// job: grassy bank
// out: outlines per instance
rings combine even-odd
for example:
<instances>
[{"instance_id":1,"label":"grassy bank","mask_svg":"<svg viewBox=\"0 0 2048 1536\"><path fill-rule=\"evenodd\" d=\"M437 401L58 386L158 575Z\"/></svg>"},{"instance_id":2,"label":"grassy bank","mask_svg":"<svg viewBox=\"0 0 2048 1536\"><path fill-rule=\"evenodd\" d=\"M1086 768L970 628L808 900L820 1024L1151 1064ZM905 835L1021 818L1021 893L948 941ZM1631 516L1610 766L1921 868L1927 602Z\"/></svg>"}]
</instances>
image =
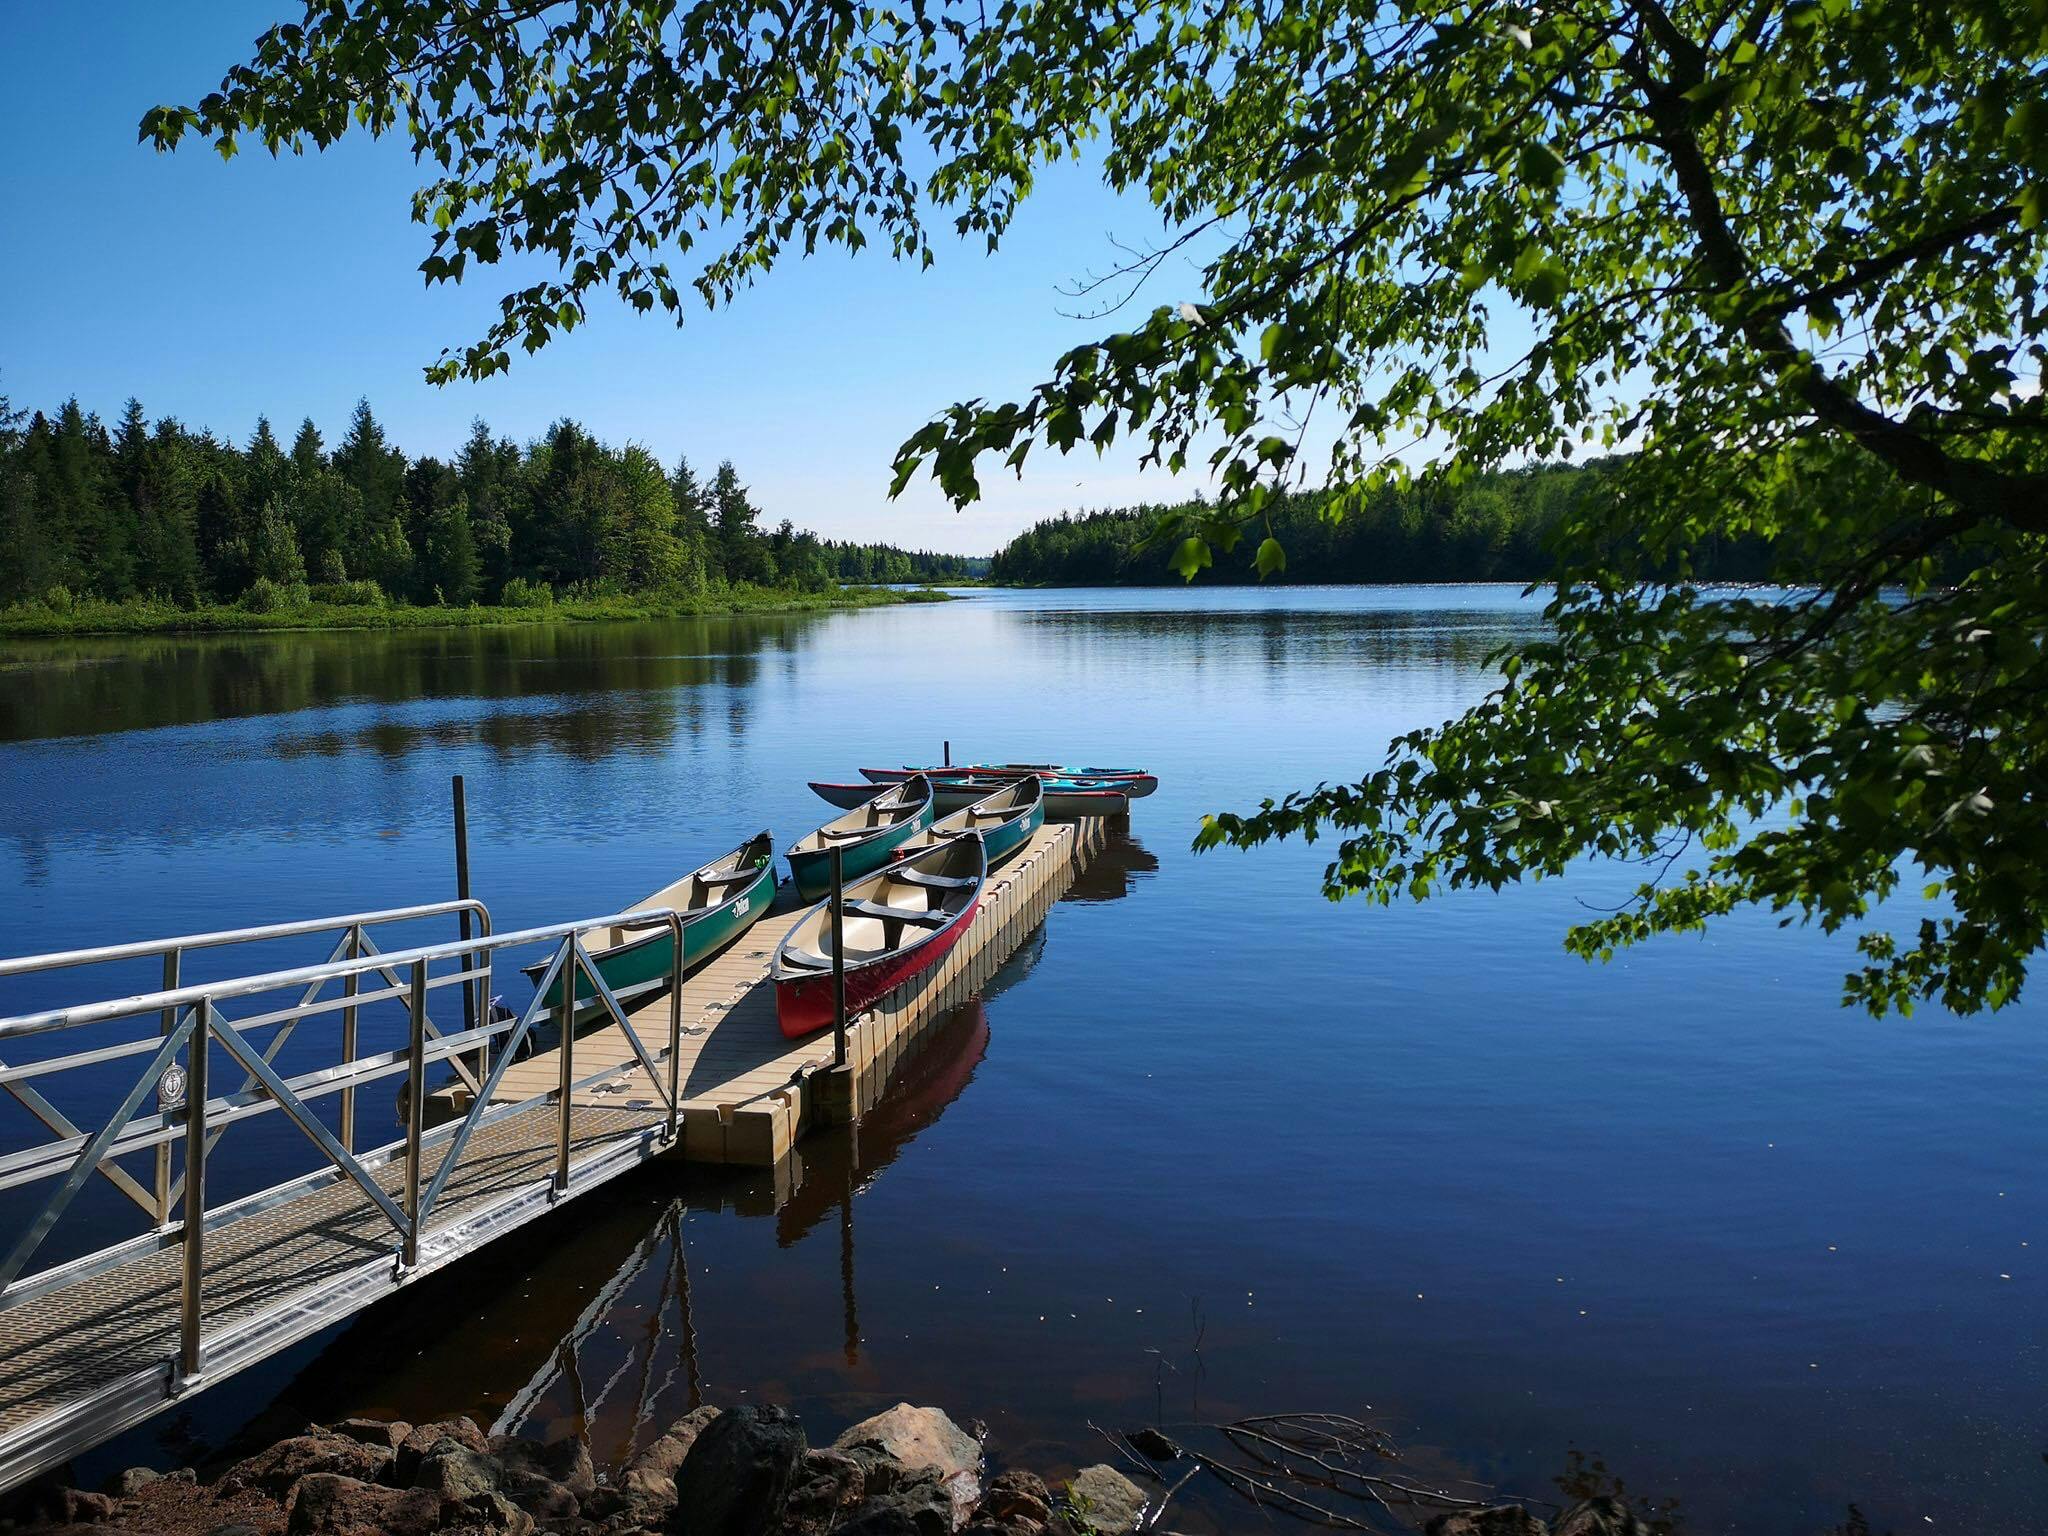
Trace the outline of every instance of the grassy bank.
<instances>
[{"instance_id":1,"label":"grassy bank","mask_svg":"<svg viewBox=\"0 0 2048 1536\"><path fill-rule=\"evenodd\" d=\"M35 601L0 609L0 636L51 636L366 629L453 628L561 622L595 622L851 608L946 600L946 594L929 590L894 591L868 587L842 587L813 592L742 585L698 594L650 594L564 598L518 606L466 606L306 603L258 609L231 604L211 604L190 608L148 599L113 602L79 598L57 607Z\"/></svg>"}]
</instances>

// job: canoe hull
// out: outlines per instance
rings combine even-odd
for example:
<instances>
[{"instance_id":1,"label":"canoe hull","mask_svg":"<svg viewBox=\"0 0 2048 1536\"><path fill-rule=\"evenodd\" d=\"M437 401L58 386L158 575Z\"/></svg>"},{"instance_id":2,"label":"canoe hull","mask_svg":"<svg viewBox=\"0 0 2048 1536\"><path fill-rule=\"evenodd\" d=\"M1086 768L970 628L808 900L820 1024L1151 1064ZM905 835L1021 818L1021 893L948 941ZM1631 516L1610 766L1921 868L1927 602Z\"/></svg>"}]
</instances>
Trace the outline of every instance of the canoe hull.
<instances>
[{"instance_id":1,"label":"canoe hull","mask_svg":"<svg viewBox=\"0 0 2048 1536\"><path fill-rule=\"evenodd\" d=\"M933 803L928 800L917 814L897 824L877 831L875 836L842 845L842 876L848 882L877 870L889 863L902 843L930 826L935 816ZM816 900L829 894L831 882L829 849L787 852L786 859L800 895L807 900Z\"/></svg>"},{"instance_id":2,"label":"canoe hull","mask_svg":"<svg viewBox=\"0 0 2048 1536\"><path fill-rule=\"evenodd\" d=\"M882 786L874 782L846 783L811 781L809 787L828 803L841 810L852 810L872 799Z\"/></svg>"},{"instance_id":3,"label":"canoe hull","mask_svg":"<svg viewBox=\"0 0 2048 1536\"><path fill-rule=\"evenodd\" d=\"M971 776L1002 778L1031 773L1048 780L1086 780L1099 782L1122 789L1130 799L1143 798L1153 793L1158 785L1157 776L1143 770L1068 766L1045 764L972 764L920 769L912 768L862 768L861 774L873 784L889 784L902 782L920 772L939 778L957 778Z\"/></svg>"},{"instance_id":4,"label":"canoe hull","mask_svg":"<svg viewBox=\"0 0 2048 1536\"><path fill-rule=\"evenodd\" d=\"M715 905L690 914L683 922L685 972L727 948L764 915L774 903L777 887L773 863L762 865L755 880ZM594 951L591 957L607 987L624 1003L669 984L673 977L673 935L666 927L655 928L622 943ZM579 970L574 994L579 1004L597 1002L597 993L588 976ZM546 966L544 962L525 968L528 979L537 983ZM548 999L548 1007L558 1006L555 999Z\"/></svg>"},{"instance_id":5,"label":"canoe hull","mask_svg":"<svg viewBox=\"0 0 2048 1536\"><path fill-rule=\"evenodd\" d=\"M1041 804L1042 819L1063 820L1128 814L1129 797L1118 788L1080 789L1057 787L1051 782L1042 780L1044 788ZM934 798L941 814L947 814L967 807L990 792L991 786L987 781L962 780L942 781L934 780Z\"/></svg>"},{"instance_id":6,"label":"canoe hull","mask_svg":"<svg viewBox=\"0 0 2048 1536\"><path fill-rule=\"evenodd\" d=\"M845 973L846 1003L848 1019L866 1011L895 987L937 965L961 938L979 908L979 895L944 928L929 940L905 952L870 963L847 966ZM778 1025L786 1038L800 1039L832 1026L834 1019L833 980L830 970L778 980L775 985Z\"/></svg>"},{"instance_id":7,"label":"canoe hull","mask_svg":"<svg viewBox=\"0 0 2048 1536\"><path fill-rule=\"evenodd\" d=\"M958 811L936 818L931 829L906 843L903 853L934 845L940 840L972 831L981 835L989 870L1019 853L1046 820L1043 782L1027 779L979 795L965 810L983 810L984 816L974 816ZM1006 806L990 806L991 801L1008 800ZM1000 815L1006 819L987 819Z\"/></svg>"}]
</instances>

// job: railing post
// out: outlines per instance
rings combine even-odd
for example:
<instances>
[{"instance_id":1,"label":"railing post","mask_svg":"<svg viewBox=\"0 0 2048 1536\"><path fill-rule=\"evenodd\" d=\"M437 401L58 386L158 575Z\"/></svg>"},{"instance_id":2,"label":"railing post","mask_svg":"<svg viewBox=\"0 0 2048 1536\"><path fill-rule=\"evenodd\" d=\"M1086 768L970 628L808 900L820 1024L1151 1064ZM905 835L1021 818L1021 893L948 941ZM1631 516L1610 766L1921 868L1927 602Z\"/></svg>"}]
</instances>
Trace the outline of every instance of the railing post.
<instances>
[{"instance_id":1,"label":"railing post","mask_svg":"<svg viewBox=\"0 0 2048 1536\"><path fill-rule=\"evenodd\" d=\"M452 790L457 896L466 903L470 898L470 881L465 786L463 775L452 775ZM477 1006L478 999L476 982L465 979L463 986L465 1029L475 1029L483 1022ZM459 936L466 942L471 936L471 913L465 905L458 913ZM464 970L474 970L476 957L468 954L464 962Z\"/></svg>"},{"instance_id":2,"label":"railing post","mask_svg":"<svg viewBox=\"0 0 2048 1536\"><path fill-rule=\"evenodd\" d=\"M403 1244L403 1262L409 1269L419 1263L422 1141L424 1126L424 1058L426 1027L427 962L415 961L411 968L410 1005L406 1117L405 1213L408 1223Z\"/></svg>"},{"instance_id":3,"label":"railing post","mask_svg":"<svg viewBox=\"0 0 2048 1536\"><path fill-rule=\"evenodd\" d=\"M478 992L480 1006L475 1023L478 1027L488 1022L493 1007L490 972L492 968L493 951L486 948L475 953L473 962L464 968L477 969L475 962L479 960L486 973ZM479 1042L477 1076L480 1085L490 1074L492 1039L487 1033ZM488 910L478 912L478 937L487 942L492 935Z\"/></svg>"},{"instance_id":4,"label":"railing post","mask_svg":"<svg viewBox=\"0 0 2048 1536\"><path fill-rule=\"evenodd\" d=\"M847 1066L848 1054L843 929L843 872L842 849L835 843L830 850L830 928L833 952L832 978L834 1044L834 1065L840 1068Z\"/></svg>"},{"instance_id":5,"label":"railing post","mask_svg":"<svg viewBox=\"0 0 2048 1536\"><path fill-rule=\"evenodd\" d=\"M558 1109L558 1137L554 1190L558 1195L567 1191L570 1180L569 1164L572 1121L572 1102L575 987L578 965L572 936L564 942L568 949L561 971L561 983Z\"/></svg>"},{"instance_id":6,"label":"railing post","mask_svg":"<svg viewBox=\"0 0 2048 1536\"><path fill-rule=\"evenodd\" d=\"M170 1143L166 1142L156 1148L154 1162L157 1219L160 1225L169 1225L171 1215L172 1153ZM173 946L164 952L162 966L162 991L174 991L180 984L182 950ZM176 1027L176 1007L167 1007L160 1012L160 1037L167 1037Z\"/></svg>"},{"instance_id":7,"label":"railing post","mask_svg":"<svg viewBox=\"0 0 2048 1536\"><path fill-rule=\"evenodd\" d=\"M355 1089L352 1082L341 1090L339 1114L339 1139L345 1150L353 1153L355 1124ZM358 1049L358 1009L352 1002L342 1010L341 1052L343 1064L353 1063ZM347 957L351 960L359 959L362 954L362 927L358 924L350 927ZM345 997L353 999L359 991L359 975L352 971L342 979Z\"/></svg>"},{"instance_id":8,"label":"railing post","mask_svg":"<svg viewBox=\"0 0 2048 1536\"><path fill-rule=\"evenodd\" d=\"M211 1012L210 998L194 1004L197 1015L187 1051L185 1130L184 1212L178 1380L186 1383L198 1377L202 1369L203 1290L206 1132Z\"/></svg>"},{"instance_id":9,"label":"railing post","mask_svg":"<svg viewBox=\"0 0 2048 1536\"><path fill-rule=\"evenodd\" d=\"M679 1068L684 970L684 936L680 918L672 914L670 918L673 938L674 979L671 988L668 1055L668 1140L672 1145L679 1136Z\"/></svg>"}]
</instances>

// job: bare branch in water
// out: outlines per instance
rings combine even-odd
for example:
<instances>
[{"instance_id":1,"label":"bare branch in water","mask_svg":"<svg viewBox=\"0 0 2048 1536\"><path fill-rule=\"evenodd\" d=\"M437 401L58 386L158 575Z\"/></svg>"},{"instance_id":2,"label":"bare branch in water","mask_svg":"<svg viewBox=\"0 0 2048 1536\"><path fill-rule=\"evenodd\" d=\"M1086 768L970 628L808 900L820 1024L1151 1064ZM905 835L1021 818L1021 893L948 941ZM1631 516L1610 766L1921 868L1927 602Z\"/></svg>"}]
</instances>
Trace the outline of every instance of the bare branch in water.
<instances>
[{"instance_id":1,"label":"bare branch in water","mask_svg":"<svg viewBox=\"0 0 2048 1536\"><path fill-rule=\"evenodd\" d=\"M1481 1508L1493 1501L1480 1485L1467 1485L1471 1492L1432 1487L1375 1469L1400 1458L1397 1445L1384 1429L1348 1415L1322 1412L1263 1414L1226 1422L1193 1422L1113 1435L1091 1424L1140 1475L1163 1487L1168 1482L1152 1461L1133 1452L1134 1444L1188 1458L1194 1467L1169 1487L1147 1519L1146 1530L1156 1530L1169 1502L1198 1472L1205 1471L1255 1506L1327 1528L1374 1532L1411 1529L1407 1523L1389 1526L1397 1512L1442 1512ZM1214 1438L1211 1450L1163 1434L1164 1429Z\"/></svg>"}]
</instances>

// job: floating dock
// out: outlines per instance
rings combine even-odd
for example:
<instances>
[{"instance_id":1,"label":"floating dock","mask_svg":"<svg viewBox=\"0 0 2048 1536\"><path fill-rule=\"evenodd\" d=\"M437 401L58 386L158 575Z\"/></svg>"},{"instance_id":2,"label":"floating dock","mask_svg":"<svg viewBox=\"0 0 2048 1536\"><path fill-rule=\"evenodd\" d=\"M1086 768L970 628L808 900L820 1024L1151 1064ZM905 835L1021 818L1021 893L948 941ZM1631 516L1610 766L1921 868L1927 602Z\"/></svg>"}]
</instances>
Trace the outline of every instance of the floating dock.
<instances>
[{"instance_id":1,"label":"floating dock","mask_svg":"<svg viewBox=\"0 0 2048 1536\"><path fill-rule=\"evenodd\" d=\"M571 933L550 929L385 955L364 944L365 917L349 918L349 960L261 978L293 986L347 971L348 997L312 1003L323 978L294 1009L235 1021L214 1005L257 990L240 982L174 988L176 950L166 950L166 991L101 1007L109 1019L163 1007L165 1048L137 1085L135 1103L157 1083L179 1038L195 1029L259 1077L245 1033L355 1003L358 982L386 978L397 996L409 968L415 1034L411 1048L218 1098L196 1083L197 1111L160 1091L166 1109L88 1136L66 1121L52 1126L70 1138L0 1159L35 1177L34 1160L75 1159L67 1189L115 1157L179 1143L179 1125L213 1128L237 1117L281 1108L318 1142L307 1101L350 1085L455 1066L467 1078L426 1095L407 1140L358 1154L345 1126L324 1170L216 1208L188 1202L181 1222L166 1182L155 1195L156 1227L142 1236L10 1283L0 1301L0 1489L23 1481L485 1246L495 1238L656 1157L777 1168L808 1130L853 1119L876 1100L890 1073L956 1005L969 1001L1039 924L1105 839L1101 821L1048 825L987 882L975 919L943 964L899 987L848 1027L845 1064L837 1065L834 1032L790 1042L779 1033L767 966L800 911L773 913L683 983L675 1113L616 1023L577 1034L571 1050L572 1092L562 1105L559 1047L503 1066L494 1083L461 1066L483 1031L443 1033L424 1026L428 991L489 973L461 969L488 945ZM666 995L626 1014L666 1079L671 1005ZM66 1026L26 1016L8 1023L20 1033ZM456 969L426 978L444 960Z\"/></svg>"},{"instance_id":2,"label":"floating dock","mask_svg":"<svg viewBox=\"0 0 2048 1536\"><path fill-rule=\"evenodd\" d=\"M806 910L770 913L685 981L680 1069L683 1158L693 1161L773 1168L817 1124L841 1124L874 1102L889 1074L951 1008L970 999L1042 920L1104 840L1101 821L1046 824L1014 858L990 875L973 923L942 964L900 986L848 1028L846 1068L835 1071L832 1031L791 1042L780 1034L768 966L780 943ZM571 1070L579 1076L613 1067L617 1075L575 1094L577 1109L662 1110L662 1101L621 1030L610 1024L577 1035ZM522 1060L506 1070L492 1102L514 1103L549 1097L561 1079L558 1047ZM660 1038L668 1028L666 995L628 1014L644 1040ZM458 1081L436 1092L436 1115L465 1114L474 1102L470 1087Z\"/></svg>"}]
</instances>

